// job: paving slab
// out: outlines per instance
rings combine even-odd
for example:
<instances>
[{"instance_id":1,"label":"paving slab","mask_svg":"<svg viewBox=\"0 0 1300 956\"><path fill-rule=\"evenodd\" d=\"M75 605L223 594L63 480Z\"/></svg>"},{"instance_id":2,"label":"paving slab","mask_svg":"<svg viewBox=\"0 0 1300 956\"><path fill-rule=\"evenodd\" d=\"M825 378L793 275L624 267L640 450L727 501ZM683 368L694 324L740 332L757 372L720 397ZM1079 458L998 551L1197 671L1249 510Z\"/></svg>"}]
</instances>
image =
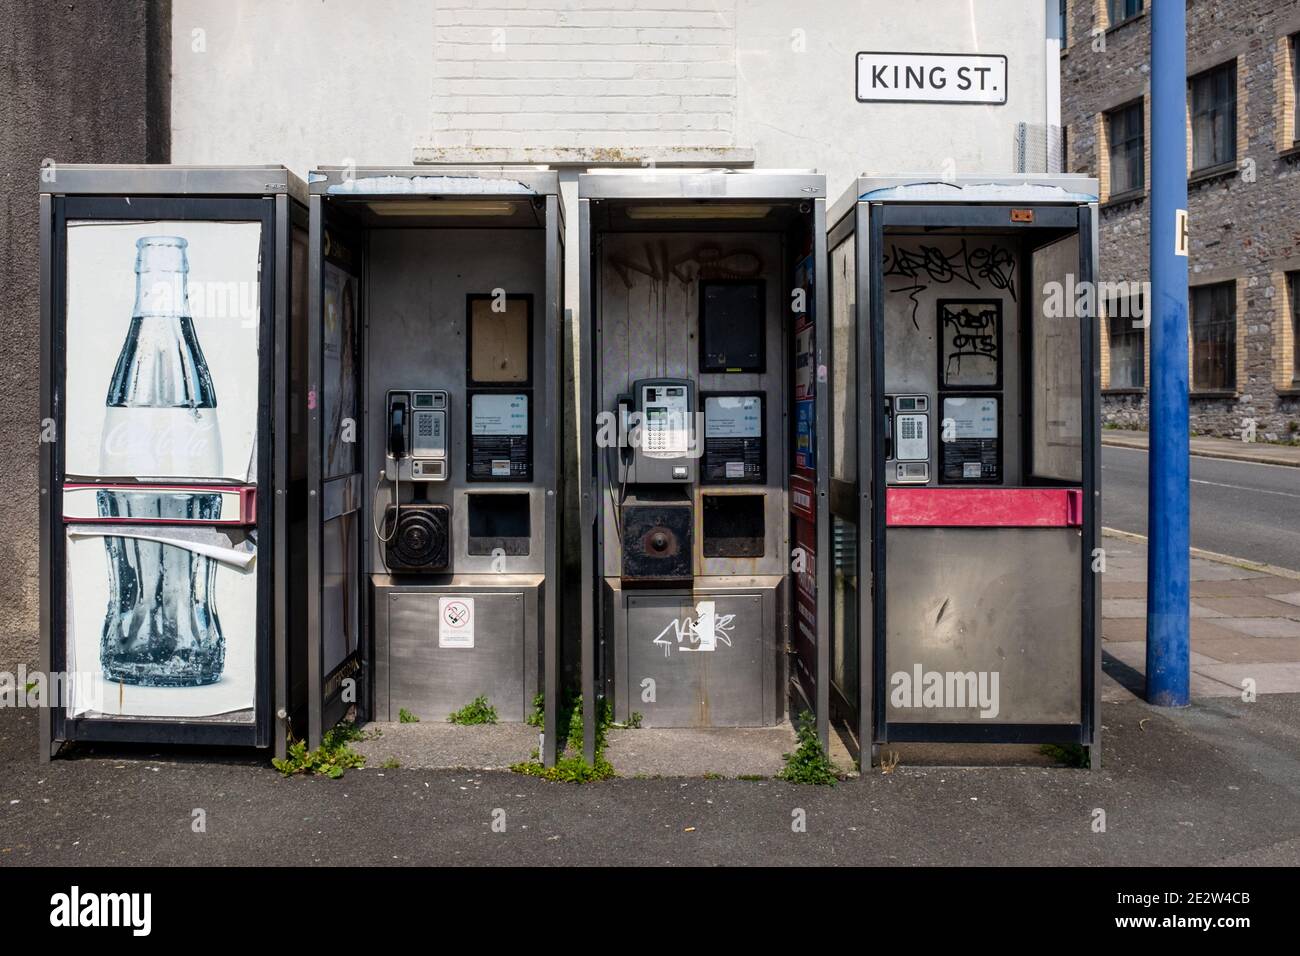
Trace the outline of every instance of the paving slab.
<instances>
[{"instance_id":1,"label":"paving slab","mask_svg":"<svg viewBox=\"0 0 1300 956\"><path fill-rule=\"evenodd\" d=\"M1140 617L1114 618L1102 618L1103 641L1109 642L1144 641L1146 637L1146 620L1144 615Z\"/></svg>"},{"instance_id":2,"label":"paving slab","mask_svg":"<svg viewBox=\"0 0 1300 956\"><path fill-rule=\"evenodd\" d=\"M1243 632L1228 628L1227 623L1234 619L1226 618L1211 618L1194 617L1191 621L1191 637L1194 648L1199 648L1201 641L1208 641L1240 638ZM1103 639L1108 642L1146 641L1146 617L1137 618L1103 619ZM1294 654L1300 660L1300 641L1292 645Z\"/></svg>"},{"instance_id":3,"label":"paving slab","mask_svg":"<svg viewBox=\"0 0 1300 956\"><path fill-rule=\"evenodd\" d=\"M1245 618L1254 617L1290 617L1300 619L1300 609L1286 602L1277 601L1265 596L1245 596L1241 597L1218 597L1196 598L1194 604L1214 610L1228 616Z\"/></svg>"},{"instance_id":4,"label":"paving slab","mask_svg":"<svg viewBox=\"0 0 1300 956\"><path fill-rule=\"evenodd\" d=\"M1259 638L1294 638L1293 646L1300 650L1300 620L1285 618L1224 618L1221 622L1225 628Z\"/></svg>"},{"instance_id":5,"label":"paving slab","mask_svg":"<svg viewBox=\"0 0 1300 956\"><path fill-rule=\"evenodd\" d=\"M1290 579L1267 576L1257 577L1210 581L1195 581L1191 583L1191 595L1194 599L1216 597L1259 596L1267 596L1277 600L1282 599L1276 592L1294 589L1295 582Z\"/></svg>"},{"instance_id":6,"label":"paving slab","mask_svg":"<svg viewBox=\"0 0 1300 956\"><path fill-rule=\"evenodd\" d=\"M528 759L538 746L538 730L525 724L515 723L464 726L443 722L422 722L411 723L375 722L362 726L369 738L353 743L353 749L365 756L367 769L383 769L385 764L395 761L400 767L434 769L501 769Z\"/></svg>"},{"instance_id":7,"label":"paving slab","mask_svg":"<svg viewBox=\"0 0 1300 956\"><path fill-rule=\"evenodd\" d=\"M1286 694L1300 692L1300 661L1244 664L1218 663L1197 668L1198 673L1232 687L1239 696L1242 692L1244 680L1254 680L1256 694Z\"/></svg>"},{"instance_id":8,"label":"paving slab","mask_svg":"<svg viewBox=\"0 0 1300 956\"><path fill-rule=\"evenodd\" d=\"M1110 620L1146 618L1146 602L1144 598L1112 598L1102 597L1102 611L1103 619Z\"/></svg>"},{"instance_id":9,"label":"paving slab","mask_svg":"<svg viewBox=\"0 0 1300 956\"><path fill-rule=\"evenodd\" d=\"M1103 597L1107 599L1120 598L1133 598L1144 599L1147 591L1146 581L1134 581L1117 578L1108 570L1103 576L1101 589Z\"/></svg>"},{"instance_id":10,"label":"paving slab","mask_svg":"<svg viewBox=\"0 0 1300 956\"><path fill-rule=\"evenodd\" d=\"M1270 596L1275 600L1287 603L1300 608L1300 590L1288 593L1282 594L1271 594Z\"/></svg>"},{"instance_id":11,"label":"paving slab","mask_svg":"<svg viewBox=\"0 0 1300 956\"><path fill-rule=\"evenodd\" d=\"M1217 562L1204 558L1193 557L1190 561L1189 575L1191 582L1204 581L1215 581L1242 580L1265 577L1260 571L1236 565Z\"/></svg>"},{"instance_id":12,"label":"paving slab","mask_svg":"<svg viewBox=\"0 0 1300 956\"><path fill-rule=\"evenodd\" d=\"M1297 641L1288 637L1259 637L1237 634L1230 637L1206 639L1194 639L1194 645L1198 653L1223 663L1278 663L1294 661L1296 657Z\"/></svg>"},{"instance_id":13,"label":"paving slab","mask_svg":"<svg viewBox=\"0 0 1300 956\"><path fill-rule=\"evenodd\" d=\"M1103 673L1112 679L1113 683L1102 683L1103 700L1114 701L1122 700L1125 696L1142 698L1145 694L1145 642L1118 642L1105 644L1103 651ZM1211 668L1225 666L1213 658L1192 650L1189 691L1193 699L1240 696L1241 690L1240 682L1210 673Z\"/></svg>"},{"instance_id":14,"label":"paving slab","mask_svg":"<svg viewBox=\"0 0 1300 956\"><path fill-rule=\"evenodd\" d=\"M1121 661L1112 655L1108 646L1102 650L1102 676L1099 682L1099 692L1103 703L1114 703L1144 699L1145 678L1142 670Z\"/></svg>"}]
</instances>

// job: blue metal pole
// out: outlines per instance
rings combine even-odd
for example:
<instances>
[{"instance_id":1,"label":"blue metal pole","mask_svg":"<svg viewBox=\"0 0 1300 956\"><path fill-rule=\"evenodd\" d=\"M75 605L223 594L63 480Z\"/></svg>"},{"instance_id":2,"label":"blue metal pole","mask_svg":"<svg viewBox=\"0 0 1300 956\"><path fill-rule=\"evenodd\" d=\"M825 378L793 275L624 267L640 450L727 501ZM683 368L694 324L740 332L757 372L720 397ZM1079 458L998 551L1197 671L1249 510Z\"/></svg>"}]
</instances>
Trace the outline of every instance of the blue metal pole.
<instances>
[{"instance_id":1,"label":"blue metal pole","mask_svg":"<svg viewBox=\"0 0 1300 956\"><path fill-rule=\"evenodd\" d=\"M1189 634L1189 548L1188 315L1186 71L1186 21L1184 0L1154 0L1151 13L1152 89L1150 300L1147 304L1151 339L1149 499L1146 672L1148 702L1160 706L1186 706L1189 702L1190 657Z\"/></svg>"}]
</instances>

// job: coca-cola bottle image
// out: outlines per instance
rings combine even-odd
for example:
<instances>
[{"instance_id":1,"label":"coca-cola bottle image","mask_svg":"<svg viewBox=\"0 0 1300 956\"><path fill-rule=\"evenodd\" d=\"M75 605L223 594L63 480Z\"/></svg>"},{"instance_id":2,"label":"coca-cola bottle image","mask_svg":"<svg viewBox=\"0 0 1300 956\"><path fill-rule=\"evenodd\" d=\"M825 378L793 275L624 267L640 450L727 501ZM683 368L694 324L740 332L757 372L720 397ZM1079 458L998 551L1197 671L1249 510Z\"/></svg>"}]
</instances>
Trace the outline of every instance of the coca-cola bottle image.
<instances>
[{"instance_id":1,"label":"coca-cola bottle image","mask_svg":"<svg viewBox=\"0 0 1300 956\"><path fill-rule=\"evenodd\" d=\"M108 536L104 538L108 561L109 598L101 640L101 666L105 679L128 684L159 687L196 686L214 683L222 676L226 648L215 603L216 561L180 546L131 537ZM96 494L99 516L120 519L125 523L142 518L157 520L212 520L220 518L221 495L194 490L101 490Z\"/></svg>"},{"instance_id":2,"label":"coca-cola bottle image","mask_svg":"<svg viewBox=\"0 0 1300 956\"><path fill-rule=\"evenodd\" d=\"M101 474L142 478L185 478L220 477L222 458L216 395L206 361L196 335L189 305L187 240L172 236L141 237L137 242L135 303L129 329L116 363L108 391L101 449Z\"/></svg>"},{"instance_id":3,"label":"coca-cola bottle image","mask_svg":"<svg viewBox=\"0 0 1300 956\"><path fill-rule=\"evenodd\" d=\"M136 479L220 477L222 464L215 389L195 332L189 307L187 241L181 237L157 236L137 240L135 307L108 391L101 449L101 475ZM221 679L226 648L215 606L216 561L182 546L130 537L110 536L104 538L108 561L109 599L101 640L101 666L106 679L136 685L166 687L205 685ZM128 524L143 518L158 521L209 521L220 518L221 496L198 487L187 489L102 490L97 495L98 515ZM142 524L139 531L152 534L154 528Z\"/></svg>"}]
</instances>

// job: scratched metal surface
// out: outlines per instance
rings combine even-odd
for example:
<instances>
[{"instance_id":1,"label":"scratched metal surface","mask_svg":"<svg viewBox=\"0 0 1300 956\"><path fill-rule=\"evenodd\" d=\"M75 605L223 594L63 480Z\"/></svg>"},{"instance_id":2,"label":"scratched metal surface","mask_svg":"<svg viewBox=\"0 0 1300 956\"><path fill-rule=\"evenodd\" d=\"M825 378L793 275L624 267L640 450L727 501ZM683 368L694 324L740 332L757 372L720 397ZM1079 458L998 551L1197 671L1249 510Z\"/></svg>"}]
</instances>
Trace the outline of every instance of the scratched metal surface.
<instances>
[{"instance_id":1,"label":"scratched metal surface","mask_svg":"<svg viewBox=\"0 0 1300 956\"><path fill-rule=\"evenodd\" d=\"M489 294L496 288L533 295L533 385L530 396L534 431L540 418L538 404L544 391L544 353L545 250L543 230L478 230L376 229L370 231L368 288L364 288L368 324L366 384L368 395L363 529L371 539L367 574L383 573L382 554L372 532L374 479L383 466L387 430L385 392L391 388L443 388L449 390L449 479L424 484L429 501L450 504L453 513L452 570L457 573L540 572L544 566L542 515L546 476L535 472L535 482L468 482L465 477L467 410L466 294ZM527 555L505 557L505 568L494 568L492 556L469 554L466 492L499 493L507 490L530 495L530 541ZM380 515L391 500L392 486L385 482L374 505ZM411 501L414 489L405 481L401 490L403 501ZM534 434L534 459L539 448Z\"/></svg>"},{"instance_id":2,"label":"scratched metal surface","mask_svg":"<svg viewBox=\"0 0 1300 956\"><path fill-rule=\"evenodd\" d=\"M606 581L604 605L612 626L613 678L612 688L616 719L624 722L633 711L641 714L646 727L687 727L770 726L782 715L781 676L776 620L784 589L782 577L697 578L694 590L624 590L617 581ZM713 601L715 643L712 651L702 649L700 637L701 602Z\"/></svg>"},{"instance_id":3,"label":"scratched metal surface","mask_svg":"<svg viewBox=\"0 0 1300 956\"><path fill-rule=\"evenodd\" d=\"M1078 572L1062 574L1080 567L1079 529L891 528L887 537L885 686L877 691L885 695L888 721L927 723L1068 723L1080 720L1081 671L1080 582ZM892 677L901 672L910 677L918 664L924 672L997 674L997 715L982 718L977 708L894 706Z\"/></svg>"}]
</instances>

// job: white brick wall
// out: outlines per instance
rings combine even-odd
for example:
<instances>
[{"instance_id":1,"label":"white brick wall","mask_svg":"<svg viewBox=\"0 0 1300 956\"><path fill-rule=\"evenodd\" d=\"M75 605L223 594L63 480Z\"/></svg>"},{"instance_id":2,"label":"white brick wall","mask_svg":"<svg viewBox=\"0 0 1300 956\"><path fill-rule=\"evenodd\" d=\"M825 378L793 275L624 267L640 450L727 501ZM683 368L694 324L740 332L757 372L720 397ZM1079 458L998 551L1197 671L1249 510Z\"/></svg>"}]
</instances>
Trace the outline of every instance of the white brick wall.
<instances>
[{"instance_id":1,"label":"white brick wall","mask_svg":"<svg viewBox=\"0 0 1300 956\"><path fill-rule=\"evenodd\" d=\"M735 145L736 83L735 0L482 0L436 0L434 16L431 147L438 148L522 148L526 147L634 149L639 146L726 147Z\"/></svg>"}]
</instances>

